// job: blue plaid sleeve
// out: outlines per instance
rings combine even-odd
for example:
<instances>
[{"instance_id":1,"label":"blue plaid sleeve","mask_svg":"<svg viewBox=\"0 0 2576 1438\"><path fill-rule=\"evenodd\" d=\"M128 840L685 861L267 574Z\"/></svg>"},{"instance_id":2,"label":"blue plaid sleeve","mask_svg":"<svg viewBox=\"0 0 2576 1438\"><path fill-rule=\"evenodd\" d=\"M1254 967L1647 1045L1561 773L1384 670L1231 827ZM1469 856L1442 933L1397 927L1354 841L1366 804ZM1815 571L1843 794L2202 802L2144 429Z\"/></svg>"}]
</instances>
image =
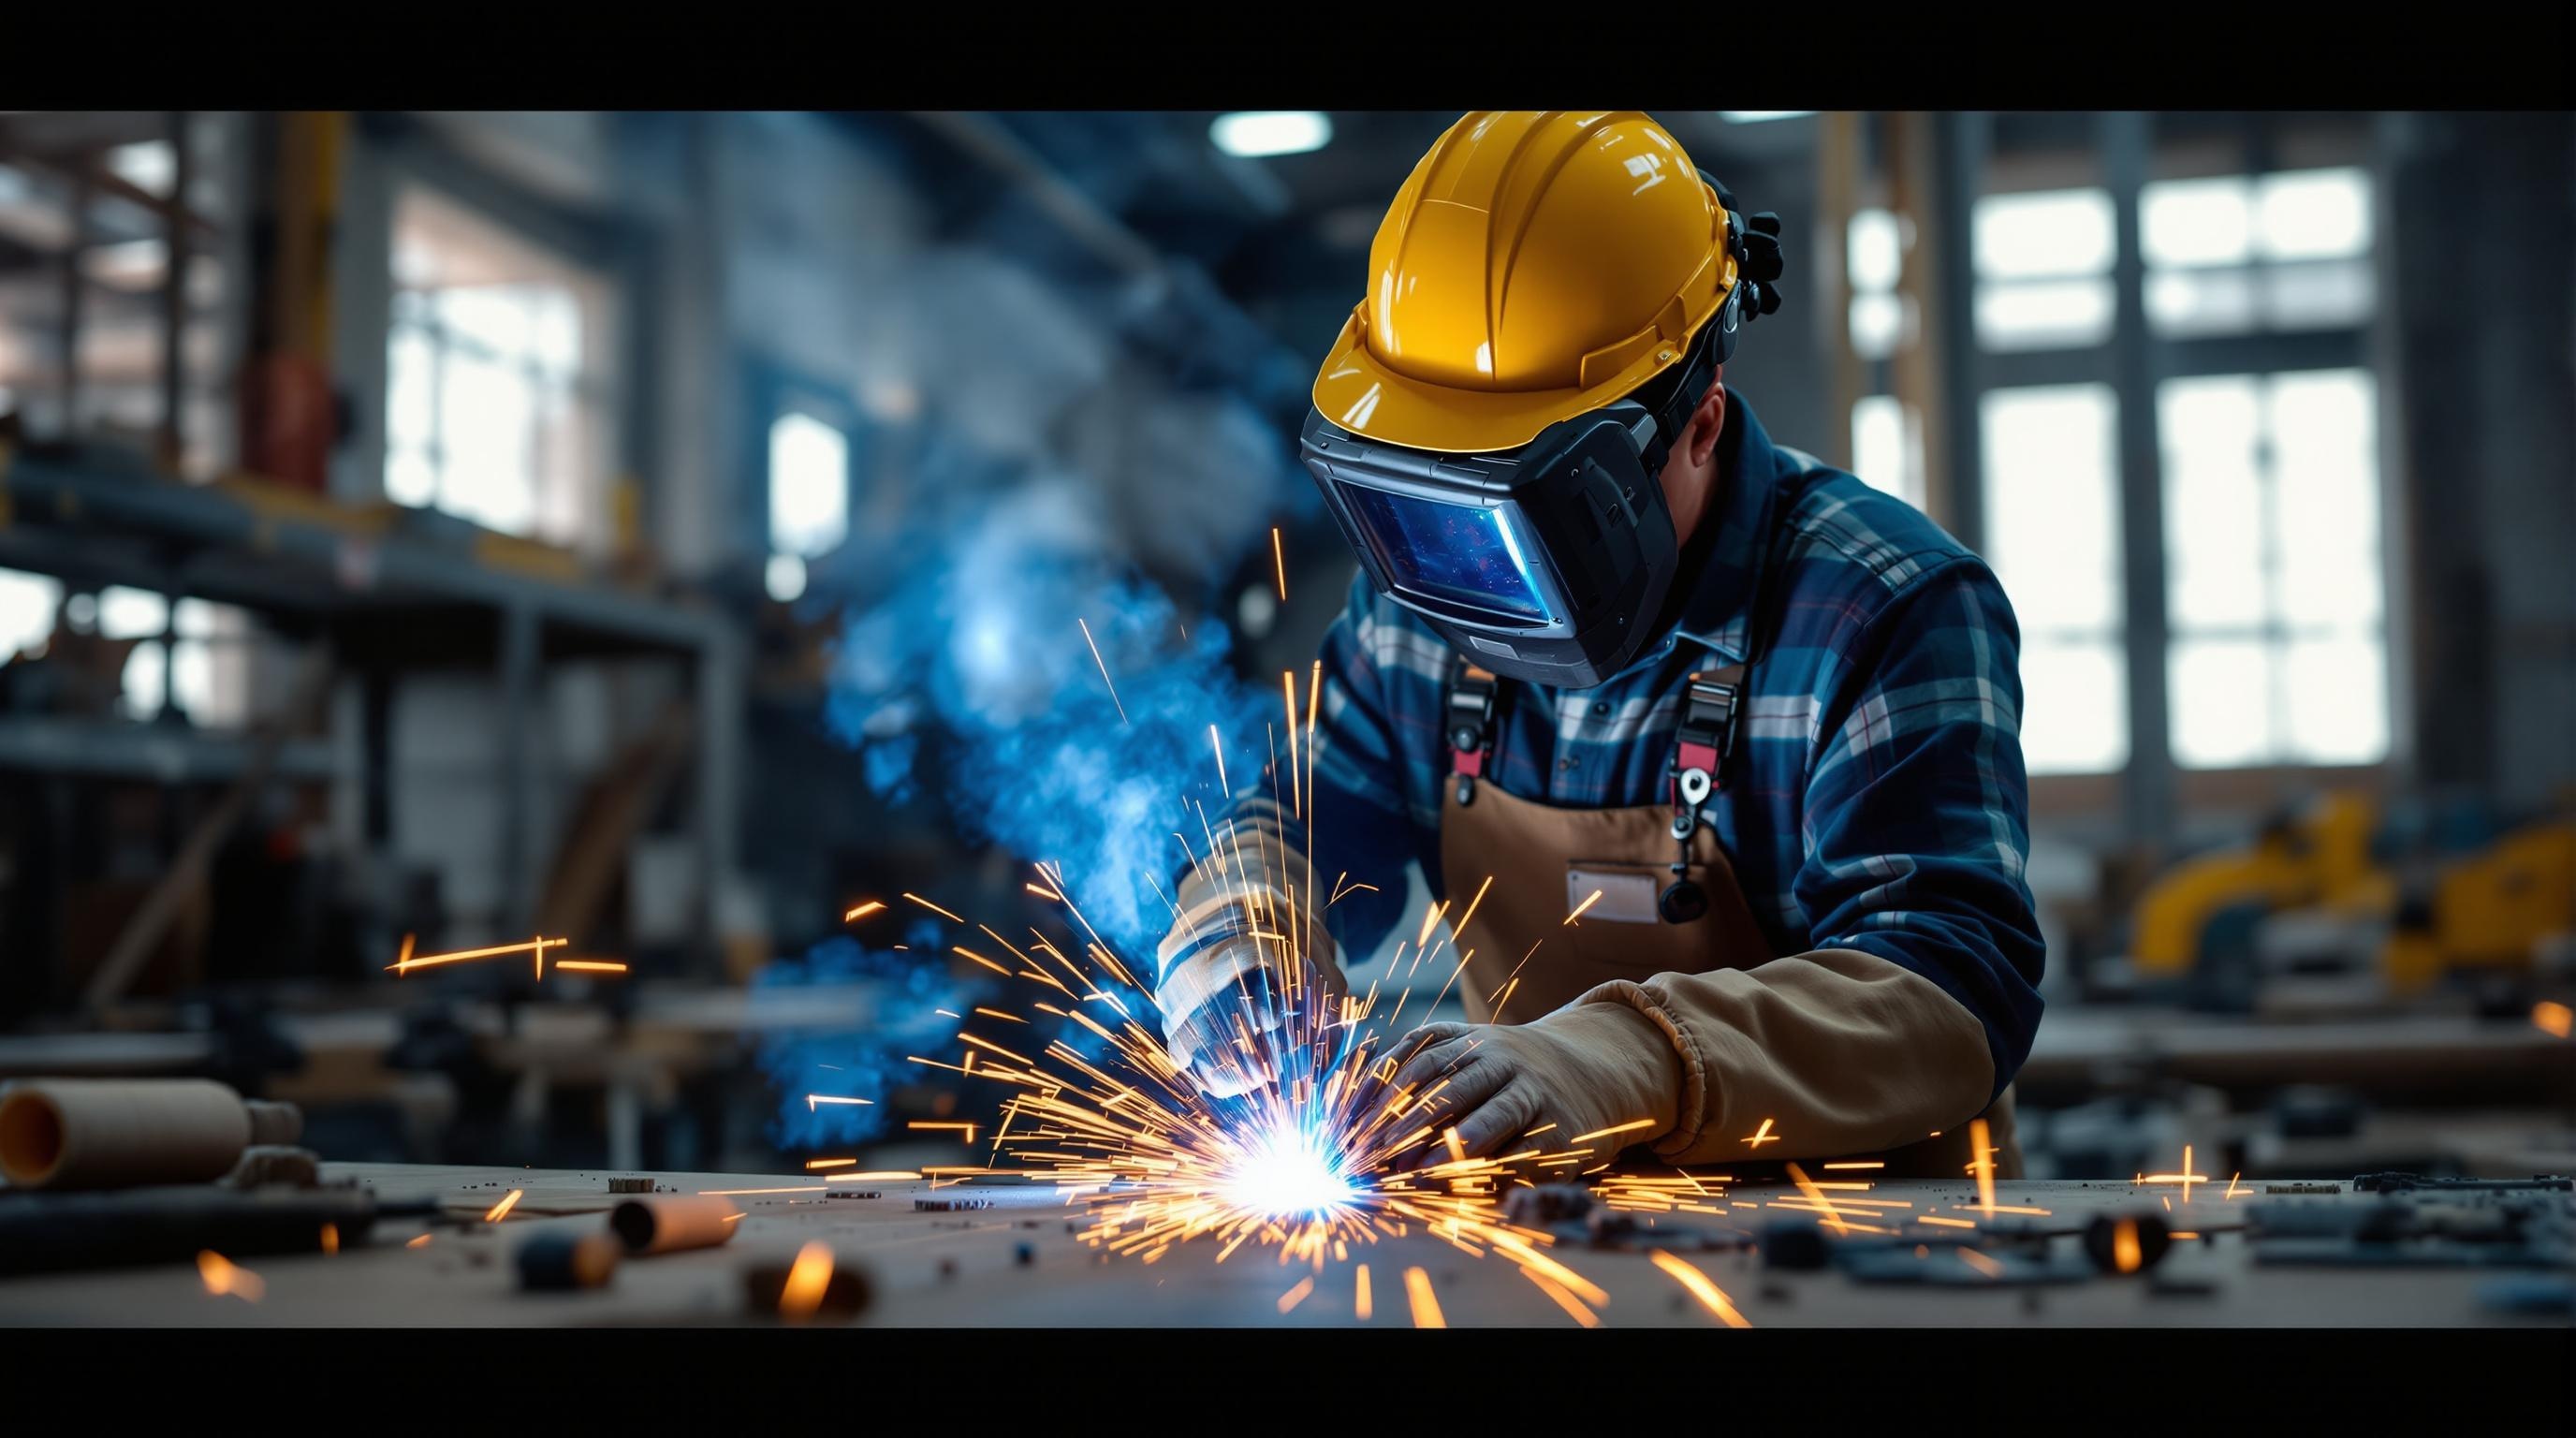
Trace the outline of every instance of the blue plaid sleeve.
<instances>
[{"instance_id":1,"label":"blue plaid sleeve","mask_svg":"<svg viewBox=\"0 0 2576 1438\"><path fill-rule=\"evenodd\" d=\"M1419 836L1406 804L1406 770L1387 678L1361 633L1378 601L1364 570L1354 575L1346 604L1321 643L1322 693L1317 723L1314 838L1310 857L1320 885L1328 874L1371 887L1349 891L1329 908L1325 921L1348 956L1372 954L1400 920L1405 897L1403 866L1419 858Z\"/></svg>"},{"instance_id":2,"label":"blue plaid sleeve","mask_svg":"<svg viewBox=\"0 0 2576 1438\"><path fill-rule=\"evenodd\" d=\"M2025 876L2028 837L2026 776L2019 741L2018 629L2003 591L1984 564L1965 556L1924 572L1865 623L1841 670L1849 678L1822 714L1818 753L1804 794L1806 858L1794 881L1795 896L1810 918L1815 947L1867 951L1932 980L1980 1021L1989 1042L1998 1094L2027 1057L2042 1007L2037 990L2045 950Z\"/></svg>"}]
</instances>

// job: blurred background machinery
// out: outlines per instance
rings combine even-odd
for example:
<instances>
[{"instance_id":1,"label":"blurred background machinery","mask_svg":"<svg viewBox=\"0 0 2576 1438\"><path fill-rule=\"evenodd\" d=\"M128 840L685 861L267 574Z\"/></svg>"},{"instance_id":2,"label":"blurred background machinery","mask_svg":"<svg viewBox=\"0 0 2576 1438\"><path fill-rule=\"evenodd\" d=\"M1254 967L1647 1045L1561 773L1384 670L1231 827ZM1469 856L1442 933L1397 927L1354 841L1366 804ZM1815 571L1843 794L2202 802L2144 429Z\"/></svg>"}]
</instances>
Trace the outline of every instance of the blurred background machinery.
<instances>
[{"instance_id":1,"label":"blurred background machinery","mask_svg":"<svg viewBox=\"0 0 2576 1438\"><path fill-rule=\"evenodd\" d=\"M971 990L973 966L909 951L898 915L853 938L847 906L909 892L1004 928L1030 911L1023 859L981 788L994 716L1031 712L1088 671L1062 597L1102 604L1090 621L1195 633L1248 685L1306 666L1353 567L1288 451L1314 362L1359 295L1368 237L1407 169L1453 116L1423 112L781 114L0 112L0 1073L201 1074L305 1109L308 1142L331 1158L757 1171L851 1150L890 1167L951 1160L976 1093L900 1058L903 1019ZM2038 1176L2126 1177L2192 1144L2233 1171L2567 1171L2576 1085L2569 1031L2576 688L2575 435L2576 123L2559 114L1702 112L1660 115L1701 163L1786 224L1793 309L1729 373L1774 433L1920 505L1995 565L2022 623L2034 886L2051 943L2050 1010L2021 1090ZM623 974L501 963L389 974L402 952L522 942L535 933ZM870 1064L882 1103L864 1118L807 1105L797 1075Z\"/></svg>"}]
</instances>

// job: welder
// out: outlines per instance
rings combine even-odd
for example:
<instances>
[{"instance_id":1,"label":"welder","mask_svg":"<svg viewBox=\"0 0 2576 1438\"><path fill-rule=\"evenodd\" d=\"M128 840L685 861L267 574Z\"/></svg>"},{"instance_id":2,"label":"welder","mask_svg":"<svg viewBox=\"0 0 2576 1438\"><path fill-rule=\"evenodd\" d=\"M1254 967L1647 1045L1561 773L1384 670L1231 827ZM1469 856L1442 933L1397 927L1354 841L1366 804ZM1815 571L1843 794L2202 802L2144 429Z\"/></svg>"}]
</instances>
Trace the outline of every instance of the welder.
<instances>
[{"instance_id":1,"label":"welder","mask_svg":"<svg viewBox=\"0 0 2576 1438\"><path fill-rule=\"evenodd\" d=\"M2024 873L2028 841L2017 623L1989 566L1912 506L1769 436L1725 374L1739 335L1780 305L1780 221L1744 211L1661 125L1635 111L1469 113L1441 136L1398 191L1371 245L1365 291L1318 371L1301 453L1361 567L1323 646L1311 776L1302 816L1247 797L1223 816L1270 894L1247 904L1239 874L1212 866L1179 874L1178 919L1158 955L1157 996L1173 1054L1220 1094L1255 1082L1236 1050L1280 1024L1284 995L1299 993L1258 913L1302 911L1313 1002L1347 993L1339 955L1377 953L1402 917L1404 865L1417 863L1453 937L1430 972L1456 966L1469 1023L1434 1023L1395 1039L1393 1082L1424 1094L1466 1154L1576 1150L1582 1173L1637 1145L1670 1164L1846 1158L1885 1165L1870 1176L1958 1176L1981 1157L2014 1176L2010 1086L2039 1020L2043 944ZM1971 1153L1971 1121L1982 1116L1990 1153Z\"/></svg>"}]
</instances>

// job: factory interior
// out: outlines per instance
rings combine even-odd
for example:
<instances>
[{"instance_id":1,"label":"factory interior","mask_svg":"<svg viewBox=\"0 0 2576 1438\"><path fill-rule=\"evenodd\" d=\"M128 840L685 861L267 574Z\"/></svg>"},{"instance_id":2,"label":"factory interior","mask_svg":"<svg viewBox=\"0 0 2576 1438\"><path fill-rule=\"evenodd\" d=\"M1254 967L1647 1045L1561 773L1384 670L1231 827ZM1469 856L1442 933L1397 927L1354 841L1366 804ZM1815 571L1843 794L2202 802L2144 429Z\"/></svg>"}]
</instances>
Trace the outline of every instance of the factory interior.
<instances>
[{"instance_id":1,"label":"factory interior","mask_svg":"<svg viewBox=\"0 0 2576 1438\"><path fill-rule=\"evenodd\" d=\"M0 1325L15 1327L1619 1327L2547 1328L2576 1321L2576 403L2576 124L2565 111L1655 111L1652 119L1774 239L1773 297L1723 368L1772 443L1926 515L1999 582L2018 635L2019 866L2046 959L2001 1141L1921 1180L1763 1154L1770 1118L1713 1162L1481 1166L1426 1123L1431 1179L1328 1160L1329 1197L1289 1200L1301 1162L1140 1056L1183 868L1221 855L1220 808L1259 787L1302 816L1345 702L1318 650L1369 578L1299 446L1339 332L1367 329L1381 225L1457 111L0 111L0 1133ZM1467 897L1413 861L1333 881L1402 915L1342 972L1393 1027L1486 1021L1458 984ZM1386 1075L1278 1076L1271 1105L1343 1102Z\"/></svg>"}]
</instances>

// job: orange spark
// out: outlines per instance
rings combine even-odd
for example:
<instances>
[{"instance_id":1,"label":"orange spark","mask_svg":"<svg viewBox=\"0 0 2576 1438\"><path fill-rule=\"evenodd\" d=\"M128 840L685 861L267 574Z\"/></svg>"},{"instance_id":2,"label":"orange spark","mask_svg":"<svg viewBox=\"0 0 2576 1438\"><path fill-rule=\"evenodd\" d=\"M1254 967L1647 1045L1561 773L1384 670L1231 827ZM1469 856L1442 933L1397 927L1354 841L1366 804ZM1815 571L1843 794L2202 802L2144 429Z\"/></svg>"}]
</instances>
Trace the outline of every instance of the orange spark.
<instances>
[{"instance_id":1,"label":"orange spark","mask_svg":"<svg viewBox=\"0 0 2576 1438\"><path fill-rule=\"evenodd\" d=\"M1275 525L1272 529L1275 566L1280 600L1284 604L1287 599L1284 571L1284 552L1282 546L1280 529Z\"/></svg>"},{"instance_id":2,"label":"orange spark","mask_svg":"<svg viewBox=\"0 0 2576 1438\"><path fill-rule=\"evenodd\" d=\"M2135 1220L2123 1218L2116 1224L2113 1236L2113 1255L2116 1270L2123 1274L2135 1272L2142 1265L2142 1254Z\"/></svg>"},{"instance_id":3,"label":"orange spark","mask_svg":"<svg viewBox=\"0 0 2576 1438\"><path fill-rule=\"evenodd\" d=\"M1656 1250L1650 1256L1652 1261L1680 1284L1729 1327L1743 1329L1753 1326L1735 1308L1730 1299L1697 1267L1664 1250Z\"/></svg>"},{"instance_id":4,"label":"orange spark","mask_svg":"<svg viewBox=\"0 0 2576 1438\"><path fill-rule=\"evenodd\" d=\"M1406 1269L1404 1276L1415 1326L1424 1329L1446 1328L1445 1320L1436 1299L1427 1273L1420 1266Z\"/></svg>"},{"instance_id":5,"label":"orange spark","mask_svg":"<svg viewBox=\"0 0 2576 1438\"><path fill-rule=\"evenodd\" d=\"M2231 1175L2230 1185L2222 1199L2231 1200L2236 1196L2238 1184L2242 1171Z\"/></svg>"},{"instance_id":6,"label":"orange spark","mask_svg":"<svg viewBox=\"0 0 2576 1438\"><path fill-rule=\"evenodd\" d=\"M885 908L883 902L870 900L860 904L845 913L845 922L855 921Z\"/></svg>"},{"instance_id":7,"label":"orange spark","mask_svg":"<svg viewBox=\"0 0 2576 1438\"><path fill-rule=\"evenodd\" d=\"M1877 1169L1885 1167L1884 1161L1848 1161L1826 1163L1820 1166L1826 1170L1854 1170Z\"/></svg>"},{"instance_id":8,"label":"orange spark","mask_svg":"<svg viewBox=\"0 0 2576 1438\"><path fill-rule=\"evenodd\" d=\"M1996 1212L1994 1197L1992 1150L1988 1144L1989 1130L1986 1120L1981 1118L1972 1121L1971 1128L1973 1163L1977 1184L1980 1208L1989 1218Z\"/></svg>"},{"instance_id":9,"label":"orange spark","mask_svg":"<svg viewBox=\"0 0 2576 1438\"><path fill-rule=\"evenodd\" d=\"M1957 1251L1962 1260L1990 1278L1999 1277L2003 1271L2003 1265L1991 1257L1971 1248L1962 1248Z\"/></svg>"},{"instance_id":10,"label":"orange spark","mask_svg":"<svg viewBox=\"0 0 2576 1438\"><path fill-rule=\"evenodd\" d=\"M320 1250L326 1255L335 1255L339 1249L339 1234L336 1224L326 1222L321 1226L320 1239Z\"/></svg>"},{"instance_id":11,"label":"orange spark","mask_svg":"<svg viewBox=\"0 0 2576 1438\"><path fill-rule=\"evenodd\" d=\"M1561 927L1574 925L1582 913L1587 911L1603 897L1603 890L1597 888L1561 921Z\"/></svg>"},{"instance_id":12,"label":"orange spark","mask_svg":"<svg viewBox=\"0 0 2576 1438\"><path fill-rule=\"evenodd\" d=\"M859 1160L854 1157L810 1159L804 1165L809 1170L817 1170L827 1168L854 1166Z\"/></svg>"},{"instance_id":13,"label":"orange spark","mask_svg":"<svg viewBox=\"0 0 2576 1438\"><path fill-rule=\"evenodd\" d=\"M1775 1120L1766 1117L1755 1134L1741 1141L1757 1149L1760 1143L1768 1141L1779 1141L1778 1136L1770 1134Z\"/></svg>"},{"instance_id":14,"label":"orange spark","mask_svg":"<svg viewBox=\"0 0 2576 1438\"><path fill-rule=\"evenodd\" d=\"M818 1240L806 1243L799 1251L782 1288L778 1311L784 1316L799 1318L811 1315L818 1309L827 1291L834 1265L833 1253L826 1243Z\"/></svg>"},{"instance_id":15,"label":"orange spark","mask_svg":"<svg viewBox=\"0 0 2576 1438\"><path fill-rule=\"evenodd\" d=\"M910 1130L949 1130L962 1131L964 1135L964 1142L970 1144L975 1143L975 1136L980 1125L972 1122L949 1122L915 1121L907 1125Z\"/></svg>"},{"instance_id":16,"label":"orange spark","mask_svg":"<svg viewBox=\"0 0 2576 1438\"><path fill-rule=\"evenodd\" d=\"M556 963L557 970L572 970L598 972L628 972L629 964L622 962L583 960L563 960Z\"/></svg>"},{"instance_id":17,"label":"orange spark","mask_svg":"<svg viewBox=\"0 0 2576 1438\"><path fill-rule=\"evenodd\" d=\"M831 1096L808 1093L809 1112L815 1111L816 1107L823 1104L844 1105L872 1105L873 1101L862 1098Z\"/></svg>"},{"instance_id":18,"label":"orange spark","mask_svg":"<svg viewBox=\"0 0 2576 1438\"><path fill-rule=\"evenodd\" d=\"M1978 1226L1976 1222L1926 1215L1919 1217L1916 1221L1924 1224L1973 1229Z\"/></svg>"},{"instance_id":19,"label":"orange spark","mask_svg":"<svg viewBox=\"0 0 2576 1438\"><path fill-rule=\"evenodd\" d=\"M2532 1011L2532 1020L2535 1025L2555 1037L2565 1039L2576 1031L2576 1011L2571 1011L2569 1006L2551 1001L2543 1001L2535 1005Z\"/></svg>"},{"instance_id":20,"label":"orange spark","mask_svg":"<svg viewBox=\"0 0 2576 1438\"><path fill-rule=\"evenodd\" d=\"M1838 1209L1796 1163L1792 1162L1787 1165L1787 1173L1806 1197L1819 1207L1826 1216L1826 1222L1838 1231L1846 1230L1848 1225Z\"/></svg>"},{"instance_id":21,"label":"orange spark","mask_svg":"<svg viewBox=\"0 0 2576 1438\"><path fill-rule=\"evenodd\" d=\"M1310 1274L1302 1279L1277 1300L1278 1311L1284 1315L1291 1311L1310 1295L1315 1286L1315 1278Z\"/></svg>"},{"instance_id":22,"label":"orange spark","mask_svg":"<svg viewBox=\"0 0 2576 1438\"><path fill-rule=\"evenodd\" d=\"M1368 1264L1357 1265L1354 1307L1355 1317L1360 1321L1369 1321L1373 1313L1373 1308Z\"/></svg>"},{"instance_id":23,"label":"orange spark","mask_svg":"<svg viewBox=\"0 0 2576 1438\"><path fill-rule=\"evenodd\" d=\"M569 939L547 939L540 937L517 943L412 958L409 936L396 965L387 966L387 971L401 973L416 968L524 952L535 952L542 964L542 952L545 948L569 946Z\"/></svg>"},{"instance_id":24,"label":"orange spark","mask_svg":"<svg viewBox=\"0 0 2576 1438\"><path fill-rule=\"evenodd\" d=\"M415 1249L422 1248L430 1244L435 1235L425 1233L407 1242L406 1247Z\"/></svg>"},{"instance_id":25,"label":"orange spark","mask_svg":"<svg viewBox=\"0 0 2576 1438\"><path fill-rule=\"evenodd\" d=\"M1122 724L1128 722L1123 707L1123 702L1119 698L1101 655L1085 621L1078 616L1078 623L1097 664L1122 719Z\"/></svg>"},{"instance_id":26,"label":"orange spark","mask_svg":"<svg viewBox=\"0 0 2576 1438\"><path fill-rule=\"evenodd\" d=\"M1455 1126L1451 1126L1444 1130L1442 1138L1454 1162L1464 1162L1466 1158L1460 1136Z\"/></svg>"},{"instance_id":27,"label":"orange spark","mask_svg":"<svg viewBox=\"0 0 2576 1438\"><path fill-rule=\"evenodd\" d=\"M486 1212L485 1221L495 1223L500 1222L515 1205L523 1195L524 1190L512 1189L502 1200Z\"/></svg>"},{"instance_id":28,"label":"orange spark","mask_svg":"<svg viewBox=\"0 0 2576 1438\"><path fill-rule=\"evenodd\" d=\"M962 918L927 900L909 892L905 892L900 896L906 899L958 923L965 923Z\"/></svg>"},{"instance_id":29,"label":"orange spark","mask_svg":"<svg viewBox=\"0 0 2576 1438\"><path fill-rule=\"evenodd\" d=\"M1582 1144L1590 1140L1620 1133L1634 1131L1651 1127L1654 1121L1650 1118L1637 1120L1594 1131L1590 1133L1575 1136L1569 1143Z\"/></svg>"},{"instance_id":30,"label":"orange spark","mask_svg":"<svg viewBox=\"0 0 2576 1438\"><path fill-rule=\"evenodd\" d=\"M264 1281L256 1274L231 1263L221 1255L210 1250L203 1250L196 1257L205 1287L210 1295L234 1295L252 1303L258 1303L264 1295Z\"/></svg>"}]
</instances>

